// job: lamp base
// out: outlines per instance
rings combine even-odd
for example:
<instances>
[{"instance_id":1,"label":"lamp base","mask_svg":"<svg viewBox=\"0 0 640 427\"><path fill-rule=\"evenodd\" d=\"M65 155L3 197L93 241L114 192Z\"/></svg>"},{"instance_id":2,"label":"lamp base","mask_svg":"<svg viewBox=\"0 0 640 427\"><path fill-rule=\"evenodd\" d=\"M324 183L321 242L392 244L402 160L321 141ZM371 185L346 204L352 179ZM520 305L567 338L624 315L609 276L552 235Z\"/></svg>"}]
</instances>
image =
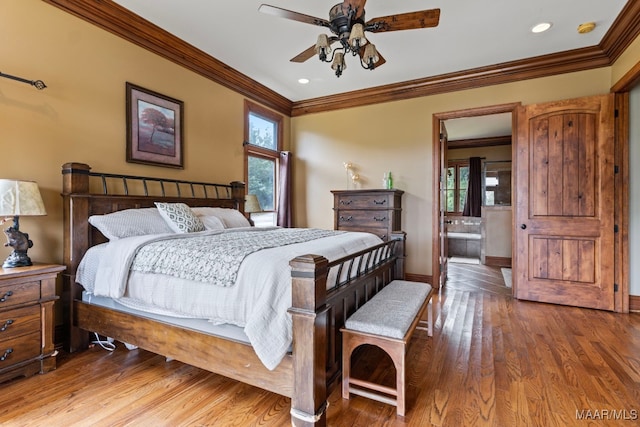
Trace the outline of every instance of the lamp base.
<instances>
[{"instance_id":1,"label":"lamp base","mask_svg":"<svg viewBox=\"0 0 640 427\"><path fill-rule=\"evenodd\" d=\"M4 268L11 268L18 267L29 266L33 265L31 260L26 252L21 252L13 251L9 256L4 262L2 266Z\"/></svg>"},{"instance_id":2,"label":"lamp base","mask_svg":"<svg viewBox=\"0 0 640 427\"><path fill-rule=\"evenodd\" d=\"M14 216L14 225L3 231L7 235L8 242L3 246L8 247L12 247L14 250L5 261L2 267L5 268L10 268L26 266L30 266L33 264L27 254L27 250L33 246L33 242L29 238L28 234L19 230L19 223L18 216Z\"/></svg>"}]
</instances>

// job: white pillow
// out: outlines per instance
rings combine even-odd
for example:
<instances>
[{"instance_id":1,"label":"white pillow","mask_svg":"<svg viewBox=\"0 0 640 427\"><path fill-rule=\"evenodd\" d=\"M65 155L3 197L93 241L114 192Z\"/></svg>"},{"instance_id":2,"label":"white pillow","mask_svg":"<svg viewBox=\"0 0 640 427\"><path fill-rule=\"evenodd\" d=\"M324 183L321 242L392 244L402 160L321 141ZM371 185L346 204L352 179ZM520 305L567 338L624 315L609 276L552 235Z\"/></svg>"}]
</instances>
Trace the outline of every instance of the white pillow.
<instances>
[{"instance_id":1,"label":"white pillow","mask_svg":"<svg viewBox=\"0 0 640 427\"><path fill-rule=\"evenodd\" d=\"M203 223L206 229L209 230L224 230L225 228L224 224L222 222L218 217L210 215L208 216L197 215Z\"/></svg>"},{"instance_id":2,"label":"white pillow","mask_svg":"<svg viewBox=\"0 0 640 427\"><path fill-rule=\"evenodd\" d=\"M169 203L155 202L155 203L161 215L172 230L178 233L186 233L204 231L205 227L202 221L195 214L188 205L181 203Z\"/></svg>"},{"instance_id":3,"label":"white pillow","mask_svg":"<svg viewBox=\"0 0 640 427\"><path fill-rule=\"evenodd\" d=\"M251 225L246 217L239 211L235 209L210 207L195 207L191 209L200 217L214 216L221 220L225 227L226 228L251 227Z\"/></svg>"},{"instance_id":4,"label":"white pillow","mask_svg":"<svg viewBox=\"0 0 640 427\"><path fill-rule=\"evenodd\" d=\"M91 215L88 220L90 224L97 228L107 239L112 240L134 236L153 234L172 233L172 229L169 227L156 208L143 208L139 209L129 209L102 215Z\"/></svg>"}]
</instances>

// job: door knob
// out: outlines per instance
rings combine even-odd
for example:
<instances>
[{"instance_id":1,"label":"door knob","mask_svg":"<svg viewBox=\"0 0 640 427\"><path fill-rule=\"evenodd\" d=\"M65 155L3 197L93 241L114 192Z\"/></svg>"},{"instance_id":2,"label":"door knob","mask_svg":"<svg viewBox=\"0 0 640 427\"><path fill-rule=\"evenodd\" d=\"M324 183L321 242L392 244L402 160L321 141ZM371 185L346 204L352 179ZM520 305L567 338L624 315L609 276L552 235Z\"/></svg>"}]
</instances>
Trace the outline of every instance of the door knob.
<instances>
[{"instance_id":1,"label":"door knob","mask_svg":"<svg viewBox=\"0 0 640 427\"><path fill-rule=\"evenodd\" d=\"M520 227L522 228L520 229L524 229L523 230L527 228L527 225L526 224L522 224Z\"/></svg>"}]
</instances>

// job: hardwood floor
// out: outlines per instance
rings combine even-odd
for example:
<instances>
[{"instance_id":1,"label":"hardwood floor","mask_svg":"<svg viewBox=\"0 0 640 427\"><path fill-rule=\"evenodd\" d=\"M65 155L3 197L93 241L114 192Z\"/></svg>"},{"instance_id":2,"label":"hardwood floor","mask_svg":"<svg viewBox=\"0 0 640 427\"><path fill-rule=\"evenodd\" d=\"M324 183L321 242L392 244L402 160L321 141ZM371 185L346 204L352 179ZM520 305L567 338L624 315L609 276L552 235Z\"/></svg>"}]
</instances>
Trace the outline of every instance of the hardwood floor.
<instances>
[{"instance_id":1,"label":"hardwood floor","mask_svg":"<svg viewBox=\"0 0 640 427\"><path fill-rule=\"evenodd\" d=\"M482 266L450 265L450 280L434 299L435 335L430 339L424 331L417 331L411 343L408 358L408 409L406 417L396 417L395 408L357 396L345 401L337 388L331 393L327 419L330 426L536 426L637 425L640 408L640 314L629 315L514 300L503 284L499 270ZM140 350L128 351L120 344L113 354L96 347L79 354L61 355L58 369L50 373L3 384L0 399L0 426L289 426L289 399L204 371ZM392 385L394 374L387 358L371 347L357 366L359 372Z\"/></svg>"}]
</instances>

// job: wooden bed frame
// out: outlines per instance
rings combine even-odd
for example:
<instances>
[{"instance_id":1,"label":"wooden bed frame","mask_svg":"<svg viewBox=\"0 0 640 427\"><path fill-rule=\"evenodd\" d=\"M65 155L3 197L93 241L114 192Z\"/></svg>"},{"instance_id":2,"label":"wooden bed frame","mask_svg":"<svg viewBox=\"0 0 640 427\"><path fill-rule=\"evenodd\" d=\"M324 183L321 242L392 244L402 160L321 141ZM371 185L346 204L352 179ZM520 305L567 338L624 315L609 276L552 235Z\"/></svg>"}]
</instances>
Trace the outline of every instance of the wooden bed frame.
<instances>
[{"instance_id":1,"label":"wooden bed frame","mask_svg":"<svg viewBox=\"0 0 640 427\"><path fill-rule=\"evenodd\" d=\"M339 383L341 368L341 343L340 330L348 316L392 280L404 277L404 232L395 232L389 242L330 263L323 256L305 255L292 260L292 306L289 310L293 324L293 349L273 371L266 369L250 346L244 343L120 311L82 302L82 287L75 282L76 270L83 255L89 247L107 241L100 232L88 223L88 216L132 208L153 207L155 201L183 202L191 206L210 206L234 208L244 212L245 183L236 182L226 185L92 172L87 164L67 163L62 166L64 210L64 262L67 268L63 276L63 299L66 330L65 344L69 351L84 349L89 345L89 332L95 332L227 377L271 391L291 398L292 424L298 426L326 426L326 401L329 391ZM372 260L371 267L348 282L337 284L327 291L327 273L329 268L356 269L355 258ZM151 190L159 189L159 195L153 195Z\"/></svg>"}]
</instances>

